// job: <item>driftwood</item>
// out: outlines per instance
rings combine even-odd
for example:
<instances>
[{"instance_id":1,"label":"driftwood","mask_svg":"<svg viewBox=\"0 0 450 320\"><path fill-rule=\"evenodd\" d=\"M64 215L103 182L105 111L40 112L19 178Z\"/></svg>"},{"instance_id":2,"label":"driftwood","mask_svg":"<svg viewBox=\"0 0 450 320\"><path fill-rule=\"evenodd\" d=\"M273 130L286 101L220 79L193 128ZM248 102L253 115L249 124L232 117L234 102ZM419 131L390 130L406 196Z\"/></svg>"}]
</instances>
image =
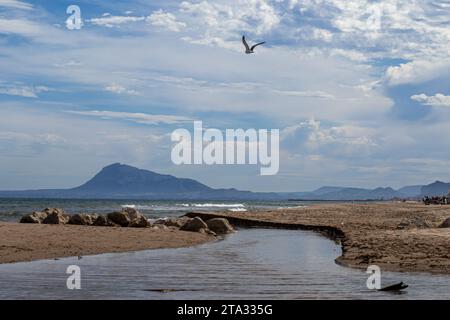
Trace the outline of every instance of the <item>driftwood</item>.
<instances>
[{"instance_id":1,"label":"driftwood","mask_svg":"<svg viewBox=\"0 0 450 320\"><path fill-rule=\"evenodd\" d=\"M378 290L381 291L399 291L407 288L409 286L405 284L402 282L398 282L400 283L393 284L380 289Z\"/></svg>"}]
</instances>

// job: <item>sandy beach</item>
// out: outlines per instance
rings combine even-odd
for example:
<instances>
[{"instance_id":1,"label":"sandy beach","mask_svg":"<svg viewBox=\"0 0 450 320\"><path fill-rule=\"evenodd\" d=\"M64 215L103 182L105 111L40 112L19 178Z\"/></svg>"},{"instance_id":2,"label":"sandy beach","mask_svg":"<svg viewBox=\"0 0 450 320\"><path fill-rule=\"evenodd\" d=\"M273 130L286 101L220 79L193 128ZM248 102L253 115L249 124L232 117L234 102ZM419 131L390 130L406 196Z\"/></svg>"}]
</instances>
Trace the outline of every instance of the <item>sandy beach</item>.
<instances>
[{"instance_id":1,"label":"sandy beach","mask_svg":"<svg viewBox=\"0 0 450 320\"><path fill-rule=\"evenodd\" d=\"M132 251L151 249L187 247L215 240L215 237L201 233L181 231L173 229L167 230L156 230L148 228L141 229L137 228L104 227L84 226L6 223L0 223L0 263L8 263L57 258L73 256Z\"/></svg>"},{"instance_id":2,"label":"sandy beach","mask_svg":"<svg viewBox=\"0 0 450 320\"><path fill-rule=\"evenodd\" d=\"M445 219L450 217L450 206L428 206L417 203L390 202L388 203L356 204L337 204L315 205L309 207L281 210L250 212L227 212L203 214L205 219L212 216L221 216L229 218L232 223L247 226L271 226L281 228L306 229L324 232L333 237L341 237L343 253L336 262L350 267L365 268L371 264L379 265L383 270L396 271L428 272L446 274L450 274L450 228L437 228Z\"/></svg>"},{"instance_id":3,"label":"sandy beach","mask_svg":"<svg viewBox=\"0 0 450 320\"><path fill-rule=\"evenodd\" d=\"M371 264L378 264L383 270L425 272L450 274L450 228L437 228L450 214L450 206L427 206L417 203L391 203L353 204L323 204L300 208L267 211L192 213L191 216L198 216L206 220L213 217L226 217L234 225L239 227L266 227L313 230L324 233L328 236L341 242L343 253L336 262L349 267L364 268ZM164 248L174 248L198 245L215 239L215 237L201 233L181 231L177 229L163 230L110 227L5 223L0 223L0 263L6 263L73 256Z\"/></svg>"}]
</instances>

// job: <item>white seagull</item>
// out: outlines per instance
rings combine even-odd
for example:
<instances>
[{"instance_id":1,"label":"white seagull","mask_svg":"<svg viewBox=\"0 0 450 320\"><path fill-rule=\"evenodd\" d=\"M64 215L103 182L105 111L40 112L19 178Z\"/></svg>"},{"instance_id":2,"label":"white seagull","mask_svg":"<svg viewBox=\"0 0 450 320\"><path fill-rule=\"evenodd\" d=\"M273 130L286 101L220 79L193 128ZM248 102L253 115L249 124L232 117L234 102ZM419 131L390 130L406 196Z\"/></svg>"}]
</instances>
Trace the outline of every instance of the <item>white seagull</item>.
<instances>
[{"instance_id":1,"label":"white seagull","mask_svg":"<svg viewBox=\"0 0 450 320\"><path fill-rule=\"evenodd\" d=\"M242 36L242 43L244 44L245 48L245 52L246 54L250 54L254 53L254 49L258 46L264 44L265 44L265 42L261 42L256 44L251 47L250 47L246 41L245 36Z\"/></svg>"}]
</instances>

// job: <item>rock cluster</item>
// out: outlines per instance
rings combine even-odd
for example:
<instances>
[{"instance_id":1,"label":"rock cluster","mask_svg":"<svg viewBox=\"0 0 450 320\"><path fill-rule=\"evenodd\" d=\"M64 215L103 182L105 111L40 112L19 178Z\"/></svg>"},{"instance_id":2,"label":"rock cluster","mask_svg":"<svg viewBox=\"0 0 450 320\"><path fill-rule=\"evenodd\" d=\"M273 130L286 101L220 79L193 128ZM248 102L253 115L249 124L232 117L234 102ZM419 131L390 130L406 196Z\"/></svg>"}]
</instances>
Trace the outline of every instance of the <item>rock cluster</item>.
<instances>
[{"instance_id":1,"label":"rock cluster","mask_svg":"<svg viewBox=\"0 0 450 320\"><path fill-rule=\"evenodd\" d=\"M55 224L64 224L69 222L70 216L65 213L64 214L64 210L56 208L47 208L40 212L34 212L21 218L20 223L34 223Z\"/></svg>"},{"instance_id":2,"label":"rock cluster","mask_svg":"<svg viewBox=\"0 0 450 320\"><path fill-rule=\"evenodd\" d=\"M48 208L40 212L36 212L26 215L21 218L20 223L65 224L89 226L120 227L143 228L151 228L155 230L163 230L178 229L183 231L196 232L213 235L223 235L235 231L227 219L221 218L215 218L205 221L198 217L191 218L187 217L174 217L163 219L159 219L155 221L151 222L137 210L133 208L124 208L122 211L112 212L106 215L88 214L83 213L70 215L66 214L63 209L53 208Z\"/></svg>"}]
</instances>

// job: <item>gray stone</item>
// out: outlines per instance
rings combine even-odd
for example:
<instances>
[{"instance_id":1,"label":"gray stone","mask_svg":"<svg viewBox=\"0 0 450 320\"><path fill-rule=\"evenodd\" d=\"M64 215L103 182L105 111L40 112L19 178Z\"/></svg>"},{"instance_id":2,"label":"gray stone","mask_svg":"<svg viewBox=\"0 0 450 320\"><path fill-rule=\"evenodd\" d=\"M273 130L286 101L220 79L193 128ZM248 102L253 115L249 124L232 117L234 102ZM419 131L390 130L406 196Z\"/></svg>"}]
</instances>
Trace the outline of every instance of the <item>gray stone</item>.
<instances>
[{"instance_id":1,"label":"gray stone","mask_svg":"<svg viewBox=\"0 0 450 320\"><path fill-rule=\"evenodd\" d=\"M128 227L131 221L127 213L125 212L112 212L107 215L108 220L110 220L114 223L122 227Z\"/></svg>"},{"instance_id":2,"label":"gray stone","mask_svg":"<svg viewBox=\"0 0 450 320\"><path fill-rule=\"evenodd\" d=\"M55 209L51 211L50 212L47 216L42 222L44 224L64 224L68 223L69 219L70 219L69 215L65 214L61 209Z\"/></svg>"},{"instance_id":3,"label":"gray stone","mask_svg":"<svg viewBox=\"0 0 450 320\"><path fill-rule=\"evenodd\" d=\"M217 234L226 234L230 233L234 231L234 229L226 218L214 218L207 221L206 222L207 225L209 229Z\"/></svg>"},{"instance_id":4,"label":"gray stone","mask_svg":"<svg viewBox=\"0 0 450 320\"><path fill-rule=\"evenodd\" d=\"M32 214L26 215L21 218L20 223L34 223L38 224L43 222L43 221L47 216L48 214L45 212L33 212Z\"/></svg>"},{"instance_id":5,"label":"gray stone","mask_svg":"<svg viewBox=\"0 0 450 320\"><path fill-rule=\"evenodd\" d=\"M142 215L137 209L128 207L126 207L122 209L123 214L124 213L127 214L127 215L131 221L136 219Z\"/></svg>"},{"instance_id":6,"label":"gray stone","mask_svg":"<svg viewBox=\"0 0 450 320\"><path fill-rule=\"evenodd\" d=\"M68 223L74 225L92 225L95 220L89 215L87 214L75 214L71 216Z\"/></svg>"},{"instance_id":7,"label":"gray stone","mask_svg":"<svg viewBox=\"0 0 450 320\"><path fill-rule=\"evenodd\" d=\"M195 217L195 218L189 220L179 229L184 231L199 232L202 228L204 229L208 229L208 227L206 223L200 218L199 217Z\"/></svg>"},{"instance_id":8,"label":"gray stone","mask_svg":"<svg viewBox=\"0 0 450 320\"><path fill-rule=\"evenodd\" d=\"M147 220L145 216L141 215L135 219L130 222L129 227L138 228L145 228L149 226L149 222Z\"/></svg>"}]
</instances>

